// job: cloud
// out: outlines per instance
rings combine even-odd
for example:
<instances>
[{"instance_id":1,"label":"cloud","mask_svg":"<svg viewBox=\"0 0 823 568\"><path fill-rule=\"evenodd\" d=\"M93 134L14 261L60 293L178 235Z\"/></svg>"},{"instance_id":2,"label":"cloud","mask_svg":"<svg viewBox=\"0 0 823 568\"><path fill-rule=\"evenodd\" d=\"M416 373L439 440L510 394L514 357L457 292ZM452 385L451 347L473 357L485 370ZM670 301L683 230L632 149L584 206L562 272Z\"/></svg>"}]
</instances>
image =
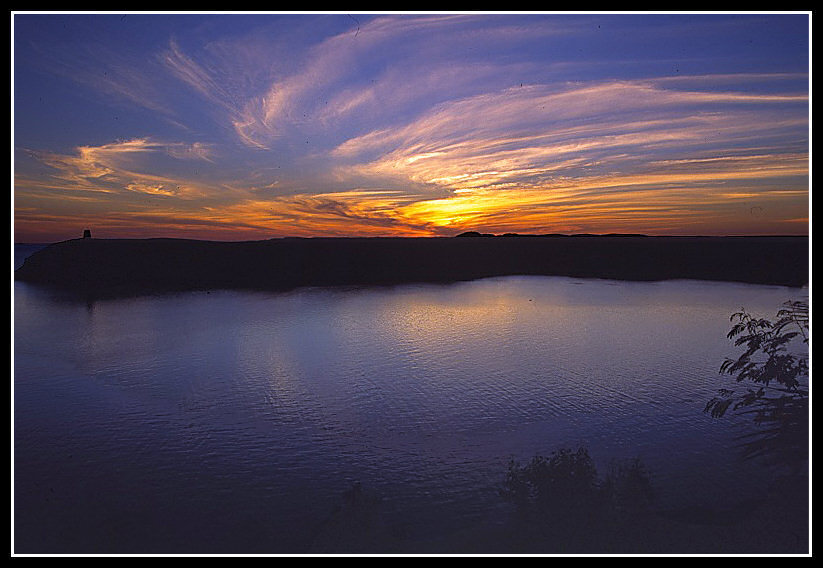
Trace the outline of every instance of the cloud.
<instances>
[{"instance_id":1,"label":"cloud","mask_svg":"<svg viewBox=\"0 0 823 568\"><path fill-rule=\"evenodd\" d=\"M123 101L158 113L168 119L174 115L173 106L156 79L160 69L144 58L119 50L115 50L90 38L85 42L72 42L68 44L49 38L47 40L33 41L28 46L36 57L35 66L55 75L67 78L85 87L101 100L109 104L113 101Z\"/></svg>"},{"instance_id":2,"label":"cloud","mask_svg":"<svg viewBox=\"0 0 823 568\"><path fill-rule=\"evenodd\" d=\"M30 155L57 172L51 175L64 183L63 188L111 193L123 190L131 192L182 197L193 197L201 193L190 184L177 178L157 174L157 154L169 156L179 160L209 160L212 153L209 145L199 143L165 142L154 141L146 138L137 138L130 140L111 143L98 146L79 146L74 155L65 155L51 152L29 151Z\"/></svg>"},{"instance_id":3,"label":"cloud","mask_svg":"<svg viewBox=\"0 0 823 568\"><path fill-rule=\"evenodd\" d=\"M229 93L224 87L222 82L219 78L214 76L214 72L196 61L181 50L176 41L172 38L167 49L160 54L160 59L175 76L198 92L202 96L214 104L230 112L236 112L236 106Z\"/></svg>"},{"instance_id":4,"label":"cloud","mask_svg":"<svg viewBox=\"0 0 823 568\"><path fill-rule=\"evenodd\" d=\"M177 143L161 145L174 158L186 160L201 160L213 162L214 146L210 144L195 142L191 144L181 143Z\"/></svg>"},{"instance_id":5,"label":"cloud","mask_svg":"<svg viewBox=\"0 0 823 568\"><path fill-rule=\"evenodd\" d=\"M803 95L747 94L666 90L645 81L621 81L587 85L554 86L536 85L507 89L447 103L400 128L376 130L345 141L331 153L342 162L341 169L385 179L406 179L413 183L444 187L454 191L514 184L530 186L563 176L584 177L621 168L628 174L675 164L705 167L706 163L681 157L695 152L713 156L738 153L741 143L751 143L790 133L801 137L807 124L804 107L809 99ZM749 175L759 168L761 175L785 169L773 163L790 161L789 171L804 173L804 156L738 156L735 165L747 158ZM760 168L756 162L770 162L770 166ZM659 159L671 155L679 158Z\"/></svg>"},{"instance_id":6,"label":"cloud","mask_svg":"<svg viewBox=\"0 0 823 568\"><path fill-rule=\"evenodd\" d=\"M689 60L693 74L653 75L678 58L672 47L631 60L632 51L609 54L591 17L568 18L469 15L349 16L338 14L324 17L222 20L195 19L202 25L149 39L153 51L139 60L126 42L116 42L123 54L85 44L64 53L48 53L57 70L96 91L158 111L192 136L186 143L169 134L147 135L155 124L140 124L140 134L106 144L78 141L72 151L21 150L18 155L36 158L15 171L15 204L27 218L64 206L75 214L82 204L122 221L161 223L187 235L223 226L258 235L447 234L469 229L530 232L625 230L635 223L630 232L685 231L731 221L736 206L747 215L753 200L769 213L757 219L777 224L807 217L809 120L808 74L792 72L728 73L729 67ZM90 122L88 132L100 140L108 126ZM636 25L625 25L610 35L612 43ZM660 39L672 32L654 28ZM215 131L206 114L224 129Z\"/></svg>"},{"instance_id":7,"label":"cloud","mask_svg":"<svg viewBox=\"0 0 823 568\"><path fill-rule=\"evenodd\" d=\"M399 108L423 107L457 96L475 94L484 88L484 83L503 80L511 85L515 75L526 75L536 69L531 63L494 61L478 56L464 58L473 51L492 47L511 49L525 41L571 32L571 24L536 20L492 19L463 15L420 15L352 19L350 29L328 37L302 51L284 53L277 33L256 33L245 38L208 44L195 55L185 52L175 40L159 57L169 71L221 111L239 139L251 148L268 149L296 130L337 127L345 120L387 118ZM260 55L272 54L267 60Z\"/></svg>"},{"instance_id":8,"label":"cloud","mask_svg":"<svg viewBox=\"0 0 823 568\"><path fill-rule=\"evenodd\" d=\"M705 93L664 88L646 81L619 81L593 84L531 85L486 93L444 103L396 128L378 129L350 139L317 158L332 163L338 191L301 191L292 184L257 172L232 181L228 195L213 201L222 188L158 173L157 158L215 163L214 148L201 143L165 142L141 138L104 145L79 147L75 155L36 154L39 160L57 170L56 176L76 188L152 198L200 199L199 205L177 205L177 216L200 228L199 220L272 235L435 235L482 228L489 231L542 232L602 229L609 232L627 230L633 221L647 232L684 230L705 226L712 214L717 222L726 202L757 198L787 203L780 217L803 218L803 190L795 185L780 193L770 184L808 177L808 154L803 151L788 152L785 144L767 145L789 134L802 137L804 96ZM304 184L322 179L322 170ZM263 198L262 189L278 192Z\"/></svg>"}]
</instances>

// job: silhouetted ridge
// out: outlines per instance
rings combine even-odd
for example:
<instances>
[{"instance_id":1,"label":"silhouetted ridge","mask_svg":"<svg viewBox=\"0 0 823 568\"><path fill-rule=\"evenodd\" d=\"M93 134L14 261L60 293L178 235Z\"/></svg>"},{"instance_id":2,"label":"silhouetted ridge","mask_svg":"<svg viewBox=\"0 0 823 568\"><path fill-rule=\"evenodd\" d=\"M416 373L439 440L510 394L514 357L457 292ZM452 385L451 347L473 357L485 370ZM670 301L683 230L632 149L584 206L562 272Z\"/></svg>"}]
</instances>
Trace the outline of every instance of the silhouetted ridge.
<instances>
[{"instance_id":1,"label":"silhouetted ridge","mask_svg":"<svg viewBox=\"0 0 823 568\"><path fill-rule=\"evenodd\" d=\"M497 235L490 233L481 233L477 231L466 231L455 236L458 237L495 237L499 236L506 237L537 237L541 238L550 237L647 237L643 234L627 233L590 234L589 233L567 234L558 233L546 234L531 234L505 233L502 235Z\"/></svg>"},{"instance_id":2,"label":"silhouetted ridge","mask_svg":"<svg viewBox=\"0 0 823 568\"><path fill-rule=\"evenodd\" d=\"M304 286L380 285L416 282L449 282L508 275L542 275L631 280L702 279L793 286L808 284L808 237L656 237L623 235L511 238L318 238L233 242L168 239L75 239L51 245L31 255L15 273L18 280L92 294L109 295L203 289L251 289L286 290Z\"/></svg>"}]
</instances>

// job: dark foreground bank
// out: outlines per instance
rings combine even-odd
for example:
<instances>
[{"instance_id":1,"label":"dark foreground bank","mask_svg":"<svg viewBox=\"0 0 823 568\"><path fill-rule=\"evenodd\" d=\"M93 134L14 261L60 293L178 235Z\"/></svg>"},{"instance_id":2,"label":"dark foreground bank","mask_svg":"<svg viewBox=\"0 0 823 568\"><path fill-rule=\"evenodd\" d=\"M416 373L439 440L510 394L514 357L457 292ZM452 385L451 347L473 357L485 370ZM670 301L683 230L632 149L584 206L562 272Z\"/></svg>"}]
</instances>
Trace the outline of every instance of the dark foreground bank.
<instances>
[{"instance_id":1,"label":"dark foreground bank","mask_svg":"<svg viewBox=\"0 0 823 568\"><path fill-rule=\"evenodd\" d=\"M656 237L634 236L475 236L466 238L290 238L242 242L225 242L173 239L76 239L53 244L31 255L15 273L16 280L99 296L216 289L287 290L305 286L391 285L405 283L440 283L510 275L539 275L649 281L673 279L728 281L798 287L808 284L808 237Z\"/></svg>"}]
</instances>

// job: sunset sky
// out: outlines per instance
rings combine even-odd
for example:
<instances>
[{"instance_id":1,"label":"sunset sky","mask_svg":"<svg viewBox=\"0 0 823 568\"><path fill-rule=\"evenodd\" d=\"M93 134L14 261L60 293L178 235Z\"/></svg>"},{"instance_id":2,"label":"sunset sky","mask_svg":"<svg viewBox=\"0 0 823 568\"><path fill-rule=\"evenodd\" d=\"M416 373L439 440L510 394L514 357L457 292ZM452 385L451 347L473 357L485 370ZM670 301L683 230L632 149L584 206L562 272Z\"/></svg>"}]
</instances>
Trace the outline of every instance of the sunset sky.
<instances>
[{"instance_id":1,"label":"sunset sky","mask_svg":"<svg viewBox=\"0 0 823 568\"><path fill-rule=\"evenodd\" d=\"M16 242L51 242L79 237L85 227L101 238L162 237L243 240L290 236L450 236L468 230L498 233L643 233L652 235L809 234L810 39L808 14L241 14L37 14L13 13L13 237Z\"/></svg>"}]
</instances>

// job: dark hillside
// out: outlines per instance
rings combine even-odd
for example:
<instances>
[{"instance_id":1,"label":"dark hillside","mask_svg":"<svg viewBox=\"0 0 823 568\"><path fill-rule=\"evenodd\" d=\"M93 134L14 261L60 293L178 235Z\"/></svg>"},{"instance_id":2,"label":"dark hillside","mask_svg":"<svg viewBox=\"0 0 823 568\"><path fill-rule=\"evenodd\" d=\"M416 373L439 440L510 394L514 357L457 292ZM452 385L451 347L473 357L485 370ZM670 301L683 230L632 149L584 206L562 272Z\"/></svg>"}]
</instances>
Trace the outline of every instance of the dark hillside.
<instances>
[{"instance_id":1,"label":"dark hillside","mask_svg":"<svg viewBox=\"0 0 823 568\"><path fill-rule=\"evenodd\" d=\"M507 275L545 275L630 280L699 279L793 286L808 284L808 237L700 237L588 236L466 236L460 238L291 238L243 242L226 242L168 239L77 239L54 244L30 256L15 275L18 280L94 295L136 294L199 289L241 289L286 290L304 286L380 285L419 282L448 282Z\"/></svg>"}]
</instances>

